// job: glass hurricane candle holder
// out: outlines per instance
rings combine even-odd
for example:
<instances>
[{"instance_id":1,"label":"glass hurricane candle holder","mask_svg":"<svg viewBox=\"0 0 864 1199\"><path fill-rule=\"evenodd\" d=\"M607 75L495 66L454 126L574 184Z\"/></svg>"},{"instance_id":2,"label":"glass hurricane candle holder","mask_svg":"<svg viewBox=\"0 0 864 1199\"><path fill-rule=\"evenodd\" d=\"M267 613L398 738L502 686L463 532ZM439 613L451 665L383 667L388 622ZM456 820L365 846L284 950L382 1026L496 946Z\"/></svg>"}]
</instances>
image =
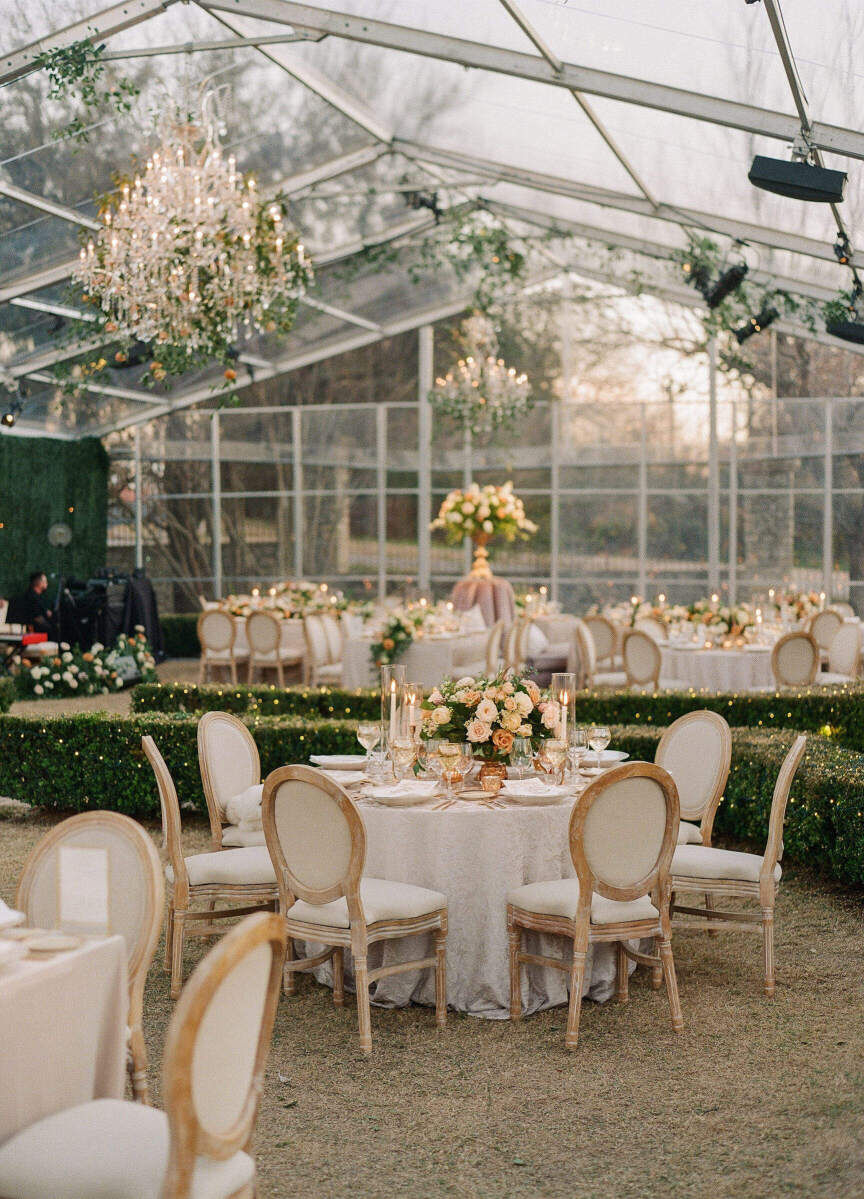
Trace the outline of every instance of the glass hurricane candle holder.
<instances>
[{"instance_id":1,"label":"glass hurricane candle holder","mask_svg":"<svg viewBox=\"0 0 864 1199\"><path fill-rule=\"evenodd\" d=\"M556 672L551 675L550 693L552 700L558 703L561 709L561 714L558 731L558 738L567 744L569 730L575 726L575 705L576 675L572 672Z\"/></svg>"},{"instance_id":2,"label":"glass hurricane candle holder","mask_svg":"<svg viewBox=\"0 0 864 1199\"><path fill-rule=\"evenodd\" d=\"M400 729L402 690L406 681L407 668L402 664L381 665L381 740L385 743L399 735Z\"/></svg>"}]
</instances>

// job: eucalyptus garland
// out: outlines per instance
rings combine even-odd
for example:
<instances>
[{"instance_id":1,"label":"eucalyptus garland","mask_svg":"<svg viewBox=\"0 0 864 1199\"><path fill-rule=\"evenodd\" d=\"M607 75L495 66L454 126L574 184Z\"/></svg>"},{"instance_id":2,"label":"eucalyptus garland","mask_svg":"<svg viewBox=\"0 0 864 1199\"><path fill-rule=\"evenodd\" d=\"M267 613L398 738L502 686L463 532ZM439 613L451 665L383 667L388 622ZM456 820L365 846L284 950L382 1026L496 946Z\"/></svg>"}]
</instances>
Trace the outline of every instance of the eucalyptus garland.
<instances>
[{"instance_id":1,"label":"eucalyptus garland","mask_svg":"<svg viewBox=\"0 0 864 1199\"><path fill-rule=\"evenodd\" d=\"M89 37L67 45L39 54L34 61L36 66L46 71L50 80L49 99L60 101L77 101L83 109L83 114L76 115L66 125L52 132L53 139L69 138L79 143L89 142L89 131L98 112L107 107L118 113L128 112L140 90L133 81L109 68L103 59L106 47L105 43L95 44Z\"/></svg>"}]
</instances>

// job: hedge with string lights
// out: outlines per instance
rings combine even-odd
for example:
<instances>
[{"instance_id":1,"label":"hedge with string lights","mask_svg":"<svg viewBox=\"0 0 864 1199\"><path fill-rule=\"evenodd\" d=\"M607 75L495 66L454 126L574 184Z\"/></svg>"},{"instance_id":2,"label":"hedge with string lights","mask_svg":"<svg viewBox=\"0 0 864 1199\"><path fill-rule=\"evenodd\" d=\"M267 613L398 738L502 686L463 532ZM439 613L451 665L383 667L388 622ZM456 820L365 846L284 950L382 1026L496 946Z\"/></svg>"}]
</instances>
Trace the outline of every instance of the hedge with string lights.
<instances>
[{"instance_id":1,"label":"hedge with string lights","mask_svg":"<svg viewBox=\"0 0 864 1199\"><path fill-rule=\"evenodd\" d=\"M199 713L212 710L227 711L238 715L251 714L262 716L299 716L308 719L330 719L377 720L380 715L380 697L378 691L317 687L280 687L261 685L202 685L177 683L173 684L140 684L132 691L132 708L134 712Z\"/></svg>"},{"instance_id":2,"label":"hedge with string lights","mask_svg":"<svg viewBox=\"0 0 864 1199\"><path fill-rule=\"evenodd\" d=\"M153 714L128 717L94 714L48 718L5 716L0 720L0 794L61 811L116 810L137 818L157 818L160 808L154 777L141 749L141 736L150 733L168 762L184 809L205 812L197 756L197 722L194 716ZM809 739L806 757L793 784L784 835L786 862L801 862L846 883L864 884L864 757L816 734ZM794 731L733 729L733 764L726 793L714 825L718 836L761 850L764 846L773 788L781 762L792 741ZM357 753L356 724L351 721L246 716L246 722L258 746L264 775L287 762L307 762L311 753ZM661 729L649 726L612 726L612 744L638 759L652 760Z\"/></svg>"}]
</instances>

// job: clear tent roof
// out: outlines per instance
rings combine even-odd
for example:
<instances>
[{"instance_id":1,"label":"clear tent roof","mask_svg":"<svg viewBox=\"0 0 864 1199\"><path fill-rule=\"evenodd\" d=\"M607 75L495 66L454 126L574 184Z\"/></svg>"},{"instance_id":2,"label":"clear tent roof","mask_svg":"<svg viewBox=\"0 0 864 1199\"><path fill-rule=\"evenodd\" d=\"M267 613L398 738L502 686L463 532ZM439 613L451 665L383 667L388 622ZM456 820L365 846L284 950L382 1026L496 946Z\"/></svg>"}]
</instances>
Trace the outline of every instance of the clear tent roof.
<instances>
[{"instance_id":1,"label":"clear tent roof","mask_svg":"<svg viewBox=\"0 0 864 1199\"><path fill-rule=\"evenodd\" d=\"M744 241L752 272L798 284L805 293L824 299L851 281L830 250L838 231L830 207L789 200L752 188L746 172L755 152L785 158L802 123L769 15L779 14L795 58L814 143L826 164L850 172L846 198L839 210L854 245L862 207L864 68L856 51L864 36L864 11L857 0L763 0L762 4L621 0L351 0L201 0L197 3L133 0L106 8L97 0L0 0L4 32L0 55L0 368L27 380L29 396L20 429L75 436L108 430L213 395L205 374L141 395L123 370L74 405L58 399L46 370L74 353L65 323L76 302L68 287L69 268L100 195L154 143L154 117L208 81L227 88L224 143L264 187L293 189L292 218L319 265L316 283L290 335L247 346L258 379L460 310L471 289L451 271L418 285L396 261L343 269L363 243L410 237L429 223L406 204L406 186L437 188L453 204L487 203L499 218L524 231L553 223L569 226L572 236L532 256L530 279L544 279L566 267L594 278L651 264L648 283L668 298L683 297L680 276L663 260L685 241L687 228ZM35 54L89 35L105 41L141 89L130 113L99 112L85 147L55 136L70 114L48 96L46 73L32 68ZM604 250L608 245L624 247L612 266Z\"/></svg>"}]
</instances>

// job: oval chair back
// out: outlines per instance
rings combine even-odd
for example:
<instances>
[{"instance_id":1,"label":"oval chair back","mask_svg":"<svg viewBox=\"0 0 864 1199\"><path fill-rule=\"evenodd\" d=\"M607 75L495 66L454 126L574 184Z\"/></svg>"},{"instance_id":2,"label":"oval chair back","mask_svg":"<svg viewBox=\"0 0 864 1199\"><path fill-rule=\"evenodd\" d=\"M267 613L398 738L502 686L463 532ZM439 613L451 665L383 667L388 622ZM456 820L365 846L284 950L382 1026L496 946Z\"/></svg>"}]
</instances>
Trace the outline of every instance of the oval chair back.
<instances>
[{"instance_id":1,"label":"oval chair back","mask_svg":"<svg viewBox=\"0 0 864 1199\"><path fill-rule=\"evenodd\" d=\"M325 631L320 616L305 616L303 620L307 651L306 659L307 665L307 672L312 671L316 667L323 666L328 663L328 645Z\"/></svg>"},{"instance_id":2,"label":"oval chair back","mask_svg":"<svg viewBox=\"0 0 864 1199\"><path fill-rule=\"evenodd\" d=\"M142 748L154 772L160 800L163 840L163 852L172 869L175 899L188 902L189 889L188 876L182 849L180 807L175 785L164 759L151 736L146 734L142 739Z\"/></svg>"},{"instance_id":3,"label":"oval chair back","mask_svg":"<svg viewBox=\"0 0 864 1199\"><path fill-rule=\"evenodd\" d=\"M222 847L222 825L227 823L226 806L229 800L251 787L260 783L260 758L254 739L246 726L235 716L226 712L212 711L204 714L198 723L197 736L198 756L203 788L209 816L214 850Z\"/></svg>"},{"instance_id":4,"label":"oval chair back","mask_svg":"<svg viewBox=\"0 0 864 1199\"><path fill-rule=\"evenodd\" d=\"M164 875L159 855L149 834L133 819L115 812L95 811L76 815L61 822L40 840L25 863L16 892L15 906L26 914L28 925L73 933L122 935L126 946L128 968L130 1069L134 1097L148 1102L147 1059L142 1030L143 990L159 937L165 900ZM86 906L81 907L81 889L87 887Z\"/></svg>"},{"instance_id":5,"label":"oval chair back","mask_svg":"<svg viewBox=\"0 0 864 1199\"><path fill-rule=\"evenodd\" d=\"M830 645L828 653L829 672L847 676L852 679L857 678L860 670L861 646L861 627L858 623L844 622L835 635Z\"/></svg>"},{"instance_id":6,"label":"oval chair back","mask_svg":"<svg viewBox=\"0 0 864 1199\"><path fill-rule=\"evenodd\" d=\"M249 1148L260 1102L278 998L286 940L283 918L269 912L248 916L228 932L195 969L180 996L168 1030L163 1061L163 1092L170 1133L169 1163L163 1193L168 1199L185 1199L191 1195L197 1157L221 1161Z\"/></svg>"},{"instance_id":7,"label":"oval chair back","mask_svg":"<svg viewBox=\"0 0 864 1199\"><path fill-rule=\"evenodd\" d=\"M504 639L504 647L503 656L505 668L517 672L521 669L524 662L523 650L525 621L521 618L517 618L511 624Z\"/></svg>"},{"instance_id":8,"label":"oval chair back","mask_svg":"<svg viewBox=\"0 0 864 1199\"><path fill-rule=\"evenodd\" d=\"M828 651L834 637L843 624L843 617L835 610L828 608L816 613L810 620L808 630L815 640L820 650Z\"/></svg>"},{"instance_id":9,"label":"oval chair back","mask_svg":"<svg viewBox=\"0 0 864 1199\"><path fill-rule=\"evenodd\" d=\"M351 919L363 919L358 891L366 854L365 827L356 807L341 786L313 768L301 765L289 765L272 772L265 781L262 802L262 818L267 846L275 867L282 911L287 911L297 897L316 906L346 896Z\"/></svg>"},{"instance_id":10,"label":"oval chair back","mask_svg":"<svg viewBox=\"0 0 864 1199\"><path fill-rule=\"evenodd\" d=\"M655 764L666 770L674 779L678 793L681 820L702 822L703 844L710 844L714 815L723 793L730 770L732 745L731 732L727 721L715 711L703 710L688 713L678 718L664 730L655 755Z\"/></svg>"},{"instance_id":11,"label":"oval chair back","mask_svg":"<svg viewBox=\"0 0 864 1199\"><path fill-rule=\"evenodd\" d=\"M841 615L844 619L849 618L856 618L856 613L854 608L849 602L843 601L835 601L830 605L830 609Z\"/></svg>"},{"instance_id":12,"label":"oval chair back","mask_svg":"<svg viewBox=\"0 0 864 1199\"><path fill-rule=\"evenodd\" d=\"M792 783L805 753L807 737L799 734L795 739L782 764L775 784L769 820L769 831L760 876L760 884L768 887L773 881L774 871L783 854L783 828L786 810Z\"/></svg>"},{"instance_id":13,"label":"oval chair back","mask_svg":"<svg viewBox=\"0 0 864 1199\"><path fill-rule=\"evenodd\" d=\"M574 628L575 643L579 660L582 688L592 688L597 668L597 652L593 634L586 620L577 619Z\"/></svg>"},{"instance_id":14,"label":"oval chair back","mask_svg":"<svg viewBox=\"0 0 864 1199\"><path fill-rule=\"evenodd\" d=\"M778 639L771 653L771 665L776 683L780 686L805 686L813 683L819 666L820 649L811 632L795 631L786 634Z\"/></svg>"},{"instance_id":15,"label":"oval chair back","mask_svg":"<svg viewBox=\"0 0 864 1199\"><path fill-rule=\"evenodd\" d=\"M341 663L343 657L342 642L342 635L339 622L332 613L324 613L320 618L327 646L327 661L331 664Z\"/></svg>"},{"instance_id":16,"label":"oval chair back","mask_svg":"<svg viewBox=\"0 0 864 1199\"><path fill-rule=\"evenodd\" d=\"M623 639L622 653L628 686L640 686L651 685L656 689L659 685L661 662L660 650L654 637L640 630L633 629L626 632Z\"/></svg>"},{"instance_id":17,"label":"oval chair back","mask_svg":"<svg viewBox=\"0 0 864 1199\"><path fill-rule=\"evenodd\" d=\"M580 902L591 903L591 895L596 892L608 899L624 902L655 894L665 885L675 845L679 820L679 804L676 786L670 774L655 764L634 761L609 771L589 785L575 806L570 822L570 852L580 885Z\"/></svg>"},{"instance_id":18,"label":"oval chair back","mask_svg":"<svg viewBox=\"0 0 864 1199\"><path fill-rule=\"evenodd\" d=\"M486 642L485 655L485 669L488 676L493 676L497 674L500 666L501 650L505 624L504 620L499 620L489 630Z\"/></svg>"},{"instance_id":19,"label":"oval chair back","mask_svg":"<svg viewBox=\"0 0 864 1199\"><path fill-rule=\"evenodd\" d=\"M281 636L281 621L269 611L258 611L252 613L246 618L245 627L247 641L252 657L267 655L274 655L280 644Z\"/></svg>"},{"instance_id":20,"label":"oval chair back","mask_svg":"<svg viewBox=\"0 0 864 1199\"><path fill-rule=\"evenodd\" d=\"M618 639L617 629L613 622L603 615L592 615L582 618L593 638L595 649L596 662L607 662L611 664L614 660Z\"/></svg>"},{"instance_id":21,"label":"oval chair back","mask_svg":"<svg viewBox=\"0 0 864 1199\"><path fill-rule=\"evenodd\" d=\"M644 632L658 642L663 642L667 640L667 631L664 625L659 621L652 617L642 617L636 621L634 627L636 630Z\"/></svg>"},{"instance_id":22,"label":"oval chair back","mask_svg":"<svg viewBox=\"0 0 864 1199\"><path fill-rule=\"evenodd\" d=\"M213 653L224 655L230 654L234 647L236 636L236 627L234 619L229 613L216 609L208 609L200 614L197 621L197 634L203 657Z\"/></svg>"}]
</instances>

